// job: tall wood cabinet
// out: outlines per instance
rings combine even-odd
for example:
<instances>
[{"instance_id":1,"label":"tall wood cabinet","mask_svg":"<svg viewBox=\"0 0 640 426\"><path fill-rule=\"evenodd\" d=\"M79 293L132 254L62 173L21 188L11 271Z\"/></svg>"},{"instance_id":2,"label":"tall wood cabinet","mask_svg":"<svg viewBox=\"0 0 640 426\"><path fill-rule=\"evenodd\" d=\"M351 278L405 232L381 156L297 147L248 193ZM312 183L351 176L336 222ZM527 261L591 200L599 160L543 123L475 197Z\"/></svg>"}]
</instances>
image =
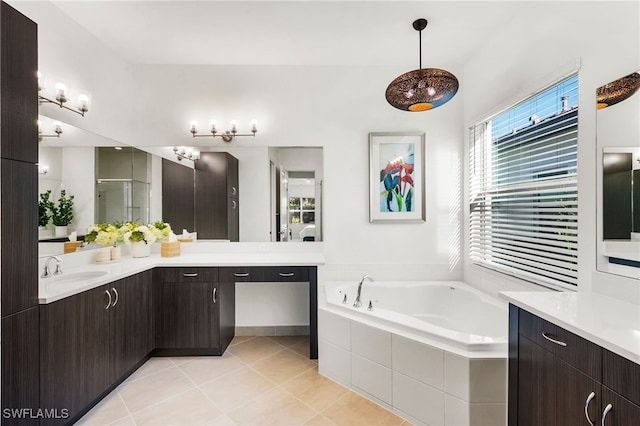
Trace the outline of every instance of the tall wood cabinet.
<instances>
[{"instance_id":1,"label":"tall wood cabinet","mask_svg":"<svg viewBox=\"0 0 640 426\"><path fill-rule=\"evenodd\" d=\"M202 152L195 166L195 225L199 239L228 239L232 241L239 241L239 197L238 160L227 152Z\"/></svg>"},{"instance_id":2,"label":"tall wood cabinet","mask_svg":"<svg viewBox=\"0 0 640 426\"><path fill-rule=\"evenodd\" d=\"M640 417L640 365L617 355L558 326L510 304L509 320L509 426L520 426L567 426L596 424L604 426L628 426L638 424Z\"/></svg>"},{"instance_id":3,"label":"tall wood cabinet","mask_svg":"<svg viewBox=\"0 0 640 426\"><path fill-rule=\"evenodd\" d=\"M2 424L36 424L37 420L27 416L25 410L18 414L7 414L6 409L35 409L39 408L38 385L38 329L37 224L37 136L37 25L4 2L0 2L0 166L1 184L0 197L1 257L0 266L1 292L2 340L1 344Z\"/></svg>"},{"instance_id":4,"label":"tall wood cabinet","mask_svg":"<svg viewBox=\"0 0 640 426\"><path fill-rule=\"evenodd\" d=\"M173 230L179 235L184 228L192 232L195 228L194 197L195 197L194 186L194 170L190 168L166 159L162 159L162 208L163 220L171 224Z\"/></svg>"}]
</instances>

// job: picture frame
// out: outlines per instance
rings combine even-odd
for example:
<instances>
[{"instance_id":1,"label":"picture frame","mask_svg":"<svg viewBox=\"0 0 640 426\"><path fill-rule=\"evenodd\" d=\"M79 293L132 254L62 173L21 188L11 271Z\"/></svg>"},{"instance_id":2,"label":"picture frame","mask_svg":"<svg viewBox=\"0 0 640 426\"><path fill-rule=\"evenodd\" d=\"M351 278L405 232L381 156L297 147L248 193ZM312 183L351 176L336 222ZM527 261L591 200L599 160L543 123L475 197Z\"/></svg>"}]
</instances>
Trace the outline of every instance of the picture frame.
<instances>
[{"instance_id":1,"label":"picture frame","mask_svg":"<svg viewBox=\"0 0 640 426\"><path fill-rule=\"evenodd\" d=\"M425 157L424 153L425 145L425 132L370 132L369 137L369 222L425 222L425 194L424 177Z\"/></svg>"}]
</instances>

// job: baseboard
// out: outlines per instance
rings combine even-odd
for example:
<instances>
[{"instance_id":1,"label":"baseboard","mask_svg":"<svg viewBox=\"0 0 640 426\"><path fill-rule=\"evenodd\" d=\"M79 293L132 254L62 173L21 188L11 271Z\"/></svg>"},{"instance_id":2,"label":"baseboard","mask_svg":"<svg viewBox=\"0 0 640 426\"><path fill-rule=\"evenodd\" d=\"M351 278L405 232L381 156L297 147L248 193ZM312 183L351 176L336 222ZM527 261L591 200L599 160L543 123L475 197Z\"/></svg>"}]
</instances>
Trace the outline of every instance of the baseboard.
<instances>
[{"instance_id":1,"label":"baseboard","mask_svg":"<svg viewBox=\"0 0 640 426\"><path fill-rule=\"evenodd\" d=\"M287 325L285 326L235 326L235 336L278 336L301 335L310 335L310 325Z\"/></svg>"}]
</instances>

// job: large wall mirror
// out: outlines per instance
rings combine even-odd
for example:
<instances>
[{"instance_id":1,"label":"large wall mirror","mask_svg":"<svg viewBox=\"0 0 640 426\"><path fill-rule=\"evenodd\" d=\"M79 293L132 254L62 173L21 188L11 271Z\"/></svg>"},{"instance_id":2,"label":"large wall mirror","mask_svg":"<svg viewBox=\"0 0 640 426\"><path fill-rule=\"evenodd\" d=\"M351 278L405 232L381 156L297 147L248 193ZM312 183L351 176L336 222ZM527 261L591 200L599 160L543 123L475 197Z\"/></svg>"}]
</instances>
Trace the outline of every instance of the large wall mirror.
<instances>
[{"instance_id":1,"label":"large wall mirror","mask_svg":"<svg viewBox=\"0 0 640 426\"><path fill-rule=\"evenodd\" d=\"M597 266L599 271L640 279L640 92L640 72L635 72L597 88L597 134L598 166L597 170L598 186Z\"/></svg>"},{"instance_id":2,"label":"large wall mirror","mask_svg":"<svg viewBox=\"0 0 640 426\"><path fill-rule=\"evenodd\" d=\"M41 139L39 143L39 194L51 189L52 199L57 200L61 189L74 196L74 219L68 230L82 236L93 223L127 221L149 222L163 218L162 203L162 159L193 171L194 163L188 160L178 161L171 147L132 147L115 140L63 123L56 123L53 119L40 115ZM321 147L294 147L240 146L226 145L212 148L200 147L205 151L225 151L238 159L240 195L239 242L299 241L322 241L322 200L323 156ZM54 244L41 244L41 256L62 253L62 243ZM40 232L40 242L55 241L51 225ZM287 238L276 238L276 209L281 220L280 229L287 229ZM298 197L302 203L299 210L289 206L289 199ZM286 179L277 180L279 190L275 191L275 170ZM63 131L59 136L55 131L57 126ZM175 232L182 233L182 226ZM198 231L196 227L187 231Z\"/></svg>"}]
</instances>

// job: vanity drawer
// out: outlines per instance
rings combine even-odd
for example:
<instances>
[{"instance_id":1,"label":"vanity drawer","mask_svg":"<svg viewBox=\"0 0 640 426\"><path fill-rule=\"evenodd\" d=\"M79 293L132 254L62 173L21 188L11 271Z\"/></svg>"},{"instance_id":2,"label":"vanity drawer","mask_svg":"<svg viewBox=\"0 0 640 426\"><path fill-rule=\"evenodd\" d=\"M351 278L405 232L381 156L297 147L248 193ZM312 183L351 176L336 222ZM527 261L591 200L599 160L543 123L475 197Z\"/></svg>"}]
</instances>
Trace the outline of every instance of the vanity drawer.
<instances>
[{"instance_id":1,"label":"vanity drawer","mask_svg":"<svg viewBox=\"0 0 640 426\"><path fill-rule=\"evenodd\" d=\"M610 389L626 398L636 404L640 406L640 365L633 362L625 358L604 349L603 352L603 372L602 383Z\"/></svg>"},{"instance_id":2,"label":"vanity drawer","mask_svg":"<svg viewBox=\"0 0 640 426\"><path fill-rule=\"evenodd\" d=\"M268 268L262 267L224 267L220 269L220 278L221 282L261 282L268 281L265 277L265 270Z\"/></svg>"},{"instance_id":3,"label":"vanity drawer","mask_svg":"<svg viewBox=\"0 0 640 426\"><path fill-rule=\"evenodd\" d=\"M300 266L295 266L293 267L270 267L267 272L268 281L273 282L305 282L309 281L308 267Z\"/></svg>"},{"instance_id":4,"label":"vanity drawer","mask_svg":"<svg viewBox=\"0 0 640 426\"><path fill-rule=\"evenodd\" d=\"M519 324L519 334L525 337L534 343L575 367L597 381L601 381L602 371L602 348L597 345L570 332L554 324L536 316L524 310L520 309Z\"/></svg>"},{"instance_id":5,"label":"vanity drawer","mask_svg":"<svg viewBox=\"0 0 640 426\"><path fill-rule=\"evenodd\" d=\"M160 268L160 281L165 282L172 282L176 283L185 282L204 282L213 283L218 282L218 268L212 267L178 267L174 268Z\"/></svg>"}]
</instances>

